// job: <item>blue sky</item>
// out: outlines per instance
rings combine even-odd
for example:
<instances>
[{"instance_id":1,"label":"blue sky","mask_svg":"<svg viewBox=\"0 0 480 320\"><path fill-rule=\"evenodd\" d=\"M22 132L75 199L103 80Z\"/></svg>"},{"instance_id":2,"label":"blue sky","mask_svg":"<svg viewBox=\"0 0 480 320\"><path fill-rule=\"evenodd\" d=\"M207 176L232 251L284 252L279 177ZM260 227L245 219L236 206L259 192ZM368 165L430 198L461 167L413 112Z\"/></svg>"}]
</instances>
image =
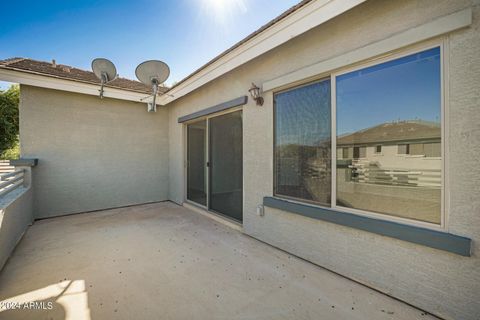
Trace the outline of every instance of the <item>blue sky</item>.
<instances>
[{"instance_id":1,"label":"blue sky","mask_svg":"<svg viewBox=\"0 0 480 320\"><path fill-rule=\"evenodd\" d=\"M150 59L164 60L171 67L171 74L167 84L180 80L209 60L298 2L298 0L187 0L169 1L137 0L100 1L96 0L70 1L24 1L20 2L10 1L3 3L0 12L0 59L15 57L26 57L38 60L49 61L56 59L57 63L69 65L89 70L92 59L102 56L113 61L120 76L135 79L134 70L140 62ZM5 88L5 83L0 83L0 88Z\"/></svg>"}]
</instances>

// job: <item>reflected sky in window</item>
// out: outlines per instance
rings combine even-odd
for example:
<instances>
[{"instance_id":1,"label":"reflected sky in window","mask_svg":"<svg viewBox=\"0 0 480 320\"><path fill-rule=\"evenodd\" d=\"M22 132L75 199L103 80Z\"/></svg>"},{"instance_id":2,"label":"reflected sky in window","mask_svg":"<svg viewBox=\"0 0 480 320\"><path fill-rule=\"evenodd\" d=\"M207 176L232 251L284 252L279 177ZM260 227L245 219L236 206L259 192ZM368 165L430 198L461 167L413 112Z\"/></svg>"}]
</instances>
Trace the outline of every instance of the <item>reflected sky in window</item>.
<instances>
[{"instance_id":1,"label":"reflected sky in window","mask_svg":"<svg viewBox=\"0 0 480 320\"><path fill-rule=\"evenodd\" d=\"M341 75L336 77L337 102L337 135L351 133L383 123L401 120L421 120L440 123L441 90L440 75L441 70L440 61L440 47L431 49L366 68Z\"/></svg>"}]
</instances>

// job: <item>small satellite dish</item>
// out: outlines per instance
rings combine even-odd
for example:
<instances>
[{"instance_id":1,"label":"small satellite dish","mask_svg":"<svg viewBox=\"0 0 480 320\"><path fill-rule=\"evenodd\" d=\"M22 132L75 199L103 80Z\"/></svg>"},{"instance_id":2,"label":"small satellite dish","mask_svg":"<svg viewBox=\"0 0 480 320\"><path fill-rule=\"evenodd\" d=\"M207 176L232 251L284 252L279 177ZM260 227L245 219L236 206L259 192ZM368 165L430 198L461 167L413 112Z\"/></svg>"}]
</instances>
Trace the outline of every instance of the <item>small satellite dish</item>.
<instances>
[{"instance_id":1,"label":"small satellite dish","mask_svg":"<svg viewBox=\"0 0 480 320\"><path fill-rule=\"evenodd\" d=\"M168 65L161 61L157 60L148 60L138 65L135 71L137 78L143 83L152 87L153 100L151 104L149 102L147 109L150 112L156 112L156 98L158 91L158 86L164 82L168 78L170 71Z\"/></svg>"},{"instance_id":2,"label":"small satellite dish","mask_svg":"<svg viewBox=\"0 0 480 320\"><path fill-rule=\"evenodd\" d=\"M92 69L94 73L101 81L100 98L103 98L104 89L104 85L109 82L113 80L117 77L117 72L115 67L113 63L107 59L103 58L97 58L92 61Z\"/></svg>"}]
</instances>

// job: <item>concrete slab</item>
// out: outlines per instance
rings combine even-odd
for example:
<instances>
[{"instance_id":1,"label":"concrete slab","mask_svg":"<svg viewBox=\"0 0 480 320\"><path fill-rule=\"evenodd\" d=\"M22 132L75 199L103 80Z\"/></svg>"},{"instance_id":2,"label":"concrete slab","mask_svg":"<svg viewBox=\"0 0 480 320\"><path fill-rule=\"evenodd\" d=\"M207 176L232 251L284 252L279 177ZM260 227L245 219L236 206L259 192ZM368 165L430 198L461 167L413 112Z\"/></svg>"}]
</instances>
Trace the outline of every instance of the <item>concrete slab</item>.
<instances>
[{"instance_id":1,"label":"concrete slab","mask_svg":"<svg viewBox=\"0 0 480 320\"><path fill-rule=\"evenodd\" d=\"M163 202L37 221L28 231L0 275L0 319L336 319L437 319L432 316L399 301L258 241L195 212L169 202ZM34 301L38 304L21 304Z\"/></svg>"}]
</instances>

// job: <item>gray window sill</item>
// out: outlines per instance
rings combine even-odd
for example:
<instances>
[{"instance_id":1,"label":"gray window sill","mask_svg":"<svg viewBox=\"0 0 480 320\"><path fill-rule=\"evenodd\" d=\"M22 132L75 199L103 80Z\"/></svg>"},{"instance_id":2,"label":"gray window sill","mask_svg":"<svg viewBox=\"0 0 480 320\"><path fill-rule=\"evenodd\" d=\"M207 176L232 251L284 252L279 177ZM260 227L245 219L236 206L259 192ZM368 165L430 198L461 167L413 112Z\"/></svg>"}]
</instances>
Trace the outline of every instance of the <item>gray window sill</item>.
<instances>
[{"instance_id":1,"label":"gray window sill","mask_svg":"<svg viewBox=\"0 0 480 320\"><path fill-rule=\"evenodd\" d=\"M465 256L471 256L471 239L453 234L425 228L398 223L354 214L295 202L273 197L264 197L262 205L286 211L308 217L333 223L398 239Z\"/></svg>"}]
</instances>

